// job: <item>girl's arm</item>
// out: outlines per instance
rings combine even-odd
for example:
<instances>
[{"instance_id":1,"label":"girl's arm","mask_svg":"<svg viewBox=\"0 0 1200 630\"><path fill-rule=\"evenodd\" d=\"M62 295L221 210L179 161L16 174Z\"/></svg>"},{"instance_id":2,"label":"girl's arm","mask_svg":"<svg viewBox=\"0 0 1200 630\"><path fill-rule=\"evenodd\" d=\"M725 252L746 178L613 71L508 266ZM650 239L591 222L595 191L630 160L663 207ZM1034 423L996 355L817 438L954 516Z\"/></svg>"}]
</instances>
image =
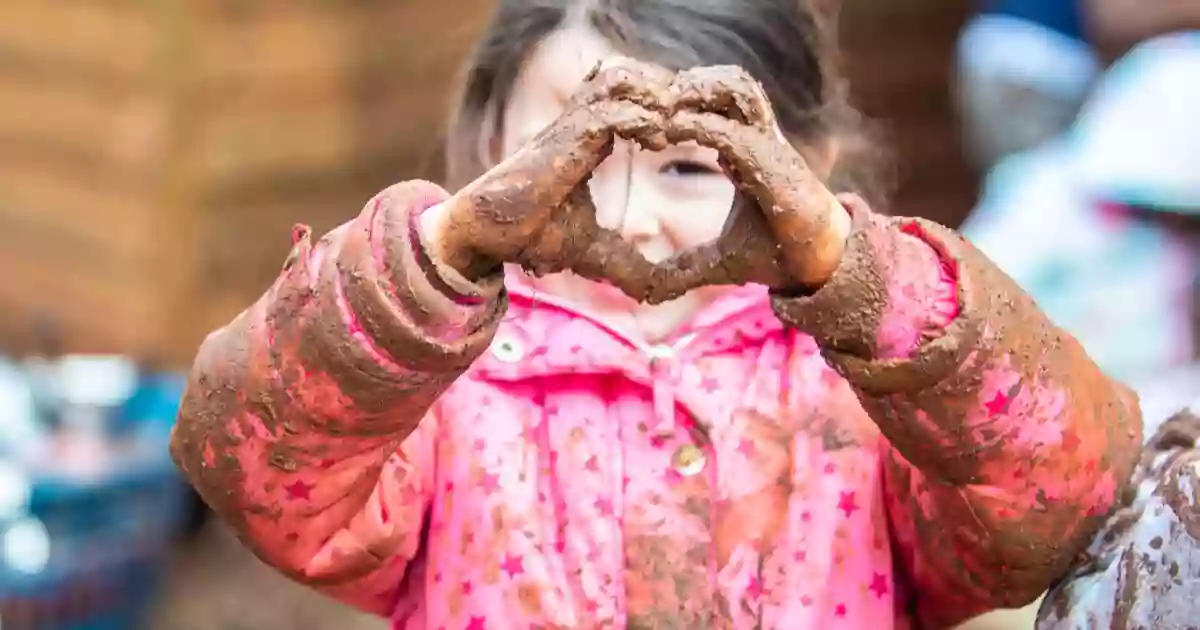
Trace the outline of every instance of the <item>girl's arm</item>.
<instances>
[{"instance_id":1,"label":"girl's arm","mask_svg":"<svg viewBox=\"0 0 1200 630\"><path fill-rule=\"evenodd\" d=\"M1141 423L1135 395L1103 375L1074 339L1054 326L1013 282L955 232L925 220L877 216L859 203L849 203L854 225L842 263L830 281L811 296L774 298L778 316L817 339L828 362L848 380L887 440L884 463L887 505L897 549L897 562L923 624L945 628L991 609L1018 607L1033 601L1065 572L1071 560L1085 547L1127 484L1141 444Z\"/></svg>"},{"instance_id":2,"label":"girl's arm","mask_svg":"<svg viewBox=\"0 0 1200 630\"><path fill-rule=\"evenodd\" d=\"M236 530L258 556L290 577L366 610L388 615L409 562L419 550L423 523L432 492L436 414L429 412L435 401L488 345L506 303L499 277L474 285L430 265L414 242L412 216L446 198L445 191L431 183L409 181L382 192L356 218L312 244L306 227L293 233L295 246L276 282L259 301L201 344L171 442L172 456L208 504Z\"/></svg>"}]
</instances>

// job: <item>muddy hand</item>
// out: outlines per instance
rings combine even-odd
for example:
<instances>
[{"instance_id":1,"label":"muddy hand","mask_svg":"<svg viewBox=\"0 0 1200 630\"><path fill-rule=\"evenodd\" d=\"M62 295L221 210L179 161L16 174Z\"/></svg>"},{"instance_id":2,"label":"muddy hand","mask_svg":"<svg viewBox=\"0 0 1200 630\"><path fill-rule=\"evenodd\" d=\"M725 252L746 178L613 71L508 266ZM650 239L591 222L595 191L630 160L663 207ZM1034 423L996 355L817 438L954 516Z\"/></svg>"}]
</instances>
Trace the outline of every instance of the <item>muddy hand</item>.
<instances>
[{"instance_id":1,"label":"muddy hand","mask_svg":"<svg viewBox=\"0 0 1200 630\"><path fill-rule=\"evenodd\" d=\"M840 263L850 219L837 200L781 133L762 88L744 71L734 66L702 67L680 73L673 81L673 112L666 132L670 143L690 141L718 150L722 166L740 190L722 236L714 243L680 254L660 268L659 273L672 276L673 292L707 284L741 284L753 282L779 289L802 287L815 288L824 284Z\"/></svg>"},{"instance_id":2,"label":"muddy hand","mask_svg":"<svg viewBox=\"0 0 1200 630\"><path fill-rule=\"evenodd\" d=\"M571 269L596 281L607 278L605 267L616 261L631 267L629 273L650 277L652 268L630 243L599 227L587 187L588 176L610 154L615 137L639 137L652 145L662 134L666 116L651 95L657 85L665 86L670 76L645 65L622 61L591 72L558 119L520 150L451 197L441 208L445 215L438 248L444 261L473 280L498 270L503 263L516 263L538 275Z\"/></svg>"}]
</instances>

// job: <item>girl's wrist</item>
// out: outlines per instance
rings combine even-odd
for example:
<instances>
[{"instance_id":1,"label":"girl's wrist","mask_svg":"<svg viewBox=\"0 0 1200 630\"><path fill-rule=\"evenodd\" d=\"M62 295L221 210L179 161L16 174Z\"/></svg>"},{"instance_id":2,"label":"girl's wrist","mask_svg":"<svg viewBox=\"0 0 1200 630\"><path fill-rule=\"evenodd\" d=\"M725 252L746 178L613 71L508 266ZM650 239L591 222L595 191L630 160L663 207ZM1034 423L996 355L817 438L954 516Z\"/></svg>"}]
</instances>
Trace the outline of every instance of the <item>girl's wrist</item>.
<instances>
[{"instance_id":1,"label":"girl's wrist","mask_svg":"<svg viewBox=\"0 0 1200 630\"><path fill-rule=\"evenodd\" d=\"M496 266L488 264L477 255L455 221L454 197L444 202L426 209L416 219L416 227L420 245L435 266L443 265L453 270L469 281L474 282L497 272Z\"/></svg>"},{"instance_id":2,"label":"girl's wrist","mask_svg":"<svg viewBox=\"0 0 1200 630\"><path fill-rule=\"evenodd\" d=\"M828 227L816 245L818 251L814 258L820 271L815 278L809 278L804 284L808 291L818 290L827 283L840 266L853 228L852 206L861 202L857 196L839 195L836 201L830 204Z\"/></svg>"}]
</instances>

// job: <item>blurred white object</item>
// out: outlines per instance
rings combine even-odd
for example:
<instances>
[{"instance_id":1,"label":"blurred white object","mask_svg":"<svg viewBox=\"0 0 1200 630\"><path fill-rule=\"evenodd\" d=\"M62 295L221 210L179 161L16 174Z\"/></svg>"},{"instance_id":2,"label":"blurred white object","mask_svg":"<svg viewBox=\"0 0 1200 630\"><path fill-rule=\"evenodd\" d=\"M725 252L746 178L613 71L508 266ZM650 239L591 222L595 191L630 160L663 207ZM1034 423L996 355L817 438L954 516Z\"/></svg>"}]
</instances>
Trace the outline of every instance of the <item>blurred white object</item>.
<instances>
[{"instance_id":1,"label":"blurred white object","mask_svg":"<svg viewBox=\"0 0 1200 630\"><path fill-rule=\"evenodd\" d=\"M25 515L29 506L32 490L26 474L18 466L0 460L0 523L7 522Z\"/></svg>"},{"instance_id":2,"label":"blurred white object","mask_svg":"<svg viewBox=\"0 0 1200 630\"><path fill-rule=\"evenodd\" d=\"M1100 71L1101 64L1089 44L1032 21L1004 15L980 14L970 20L959 37L957 54L960 64L969 67L979 76L1019 82L1066 99L1080 98Z\"/></svg>"},{"instance_id":3,"label":"blurred white object","mask_svg":"<svg viewBox=\"0 0 1200 630\"><path fill-rule=\"evenodd\" d=\"M1097 57L1086 43L1036 22L1011 16L984 13L973 18L960 34L956 58L956 94L968 151L978 166L989 169L998 160L1012 153L1029 149L1058 134L1071 124L1088 89L1101 67Z\"/></svg>"},{"instance_id":4,"label":"blurred white object","mask_svg":"<svg viewBox=\"0 0 1200 630\"><path fill-rule=\"evenodd\" d=\"M55 458L57 471L81 479L95 478L109 467L112 450L106 428L108 414L118 405L129 399L137 385L138 373L136 364L125 357L72 355L61 358L57 365L56 374L62 400L61 417L63 433L60 437L60 450Z\"/></svg>"},{"instance_id":5,"label":"blurred white object","mask_svg":"<svg viewBox=\"0 0 1200 630\"><path fill-rule=\"evenodd\" d=\"M1144 435L1147 439L1153 436L1159 425L1181 410L1189 408L1200 414L1200 362L1192 365L1131 384L1139 396L1143 415Z\"/></svg>"},{"instance_id":6,"label":"blurred white object","mask_svg":"<svg viewBox=\"0 0 1200 630\"><path fill-rule=\"evenodd\" d=\"M23 371L11 363L0 361L0 457L19 457L32 451L34 456L44 440L44 430L38 419L33 391Z\"/></svg>"},{"instance_id":7,"label":"blurred white object","mask_svg":"<svg viewBox=\"0 0 1200 630\"><path fill-rule=\"evenodd\" d=\"M36 518L26 518L13 523L3 534L3 560L8 566L17 571L28 574L40 573L49 563L51 551L51 543L49 535L43 523Z\"/></svg>"},{"instance_id":8,"label":"blurred white object","mask_svg":"<svg viewBox=\"0 0 1200 630\"><path fill-rule=\"evenodd\" d=\"M56 371L61 395L71 404L107 407L112 407L122 403L131 396L137 384L138 373L136 364L128 358L120 356L67 355L57 363Z\"/></svg>"},{"instance_id":9,"label":"blurred white object","mask_svg":"<svg viewBox=\"0 0 1200 630\"><path fill-rule=\"evenodd\" d=\"M1094 94L1082 111L1072 138L1076 145L1079 178L1092 195L1132 205L1173 210L1200 212L1200 32L1185 32L1149 40L1115 63L1097 86Z\"/></svg>"}]
</instances>

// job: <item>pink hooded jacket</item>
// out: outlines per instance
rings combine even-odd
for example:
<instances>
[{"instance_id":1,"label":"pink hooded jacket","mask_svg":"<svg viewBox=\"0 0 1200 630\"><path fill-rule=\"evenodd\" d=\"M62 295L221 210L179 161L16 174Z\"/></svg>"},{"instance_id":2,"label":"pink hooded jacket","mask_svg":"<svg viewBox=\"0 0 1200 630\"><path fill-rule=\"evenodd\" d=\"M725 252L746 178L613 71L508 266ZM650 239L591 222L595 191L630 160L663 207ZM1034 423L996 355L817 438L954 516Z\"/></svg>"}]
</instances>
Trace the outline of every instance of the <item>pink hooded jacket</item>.
<instances>
[{"instance_id":1,"label":"pink hooded jacket","mask_svg":"<svg viewBox=\"0 0 1200 630\"><path fill-rule=\"evenodd\" d=\"M395 628L453 630L495 628L896 628L949 626L989 609L1027 604L1047 588L1087 544L1125 487L1140 451L1141 426L1134 395L1105 377L1070 336L1054 328L1014 284L954 232L926 221L878 216L859 208L843 263L828 284L808 297L769 296L762 288L733 289L658 347L626 339L593 316L529 290L517 275L474 284L429 262L414 239L415 213L447 197L442 188L413 181L384 191L355 219L313 244L302 227L279 279L261 300L202 344L173 438L172 454L206 500L266 563L336 598L392 619Z\"/></svg>"}]
</instances>

